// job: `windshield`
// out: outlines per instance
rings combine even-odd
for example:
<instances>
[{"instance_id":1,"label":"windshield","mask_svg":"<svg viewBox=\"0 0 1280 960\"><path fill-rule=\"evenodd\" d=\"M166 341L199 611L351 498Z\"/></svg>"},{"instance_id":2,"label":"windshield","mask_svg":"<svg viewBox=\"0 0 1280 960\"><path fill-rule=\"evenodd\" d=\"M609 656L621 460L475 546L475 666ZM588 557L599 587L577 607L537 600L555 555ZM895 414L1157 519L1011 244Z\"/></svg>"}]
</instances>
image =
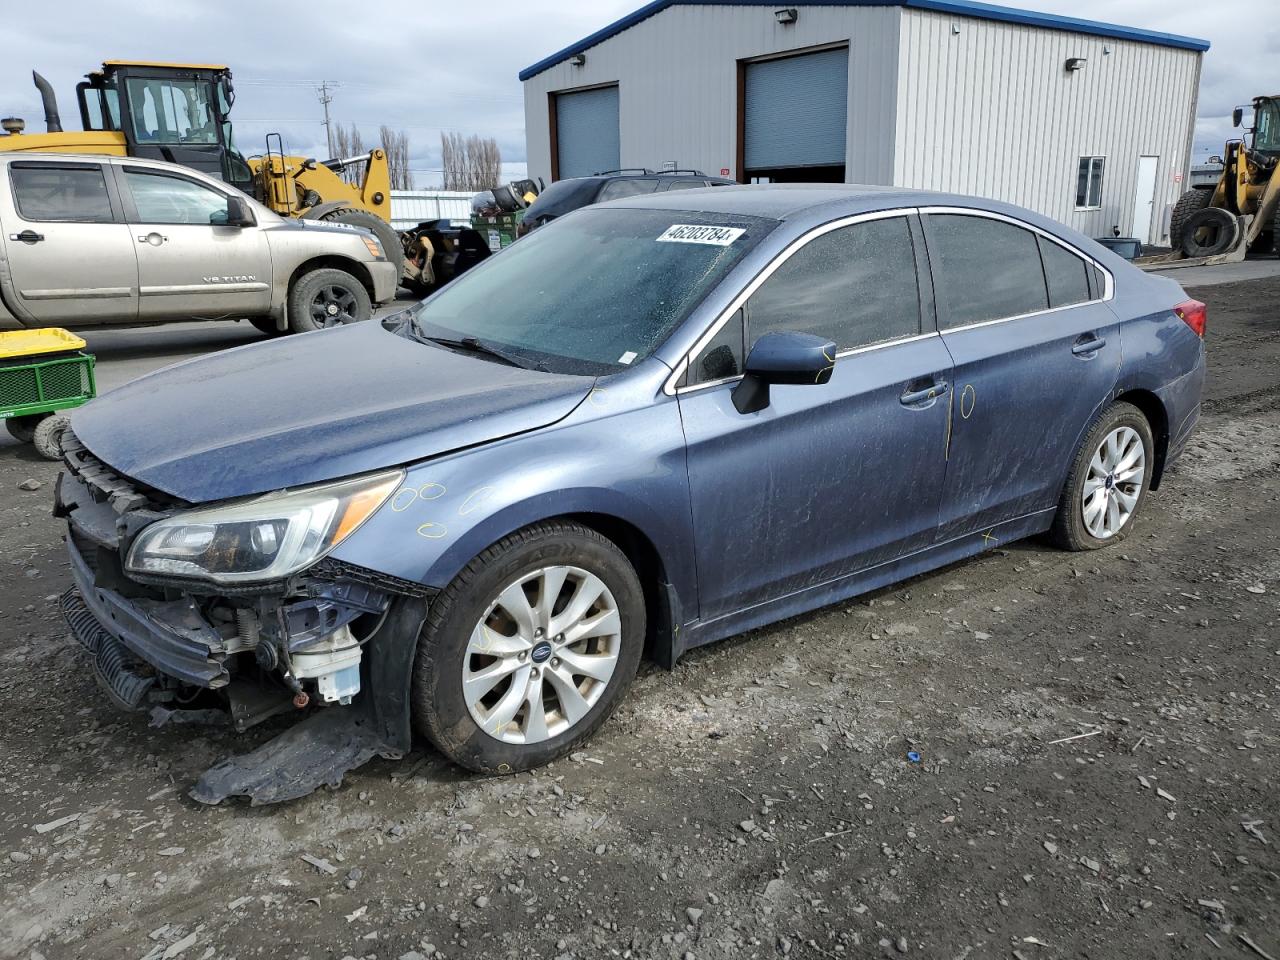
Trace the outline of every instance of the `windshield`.
<instances>
[{"instance_id":1,"label":"windshield","mask_svg":"<svg viewBox=\"0 0 1280 960\"><path fill-rule=\"evenodd\" d=\"M211 84L207 81L178 80L143 78L130 78L126 81L135 139L140 142L217 144L218 131L211 101Z\"/></svg>"},{"instance_id":2,"label":"windshield","mask_svg":"<svg viewBox=\"0 0 1280 960\"><path fill-rule=\"evenodd\" d=\"M1280 153L1280 100L1271 99L1261 102L1258 107L1253 149L1261 152Z\"/></svg>"},{"instance_id":3,"label":"windshield","mask_svg":"<svg viewBox=\"0 0 1280 960\"><path fill-rule=\"evenodd\" d=\"M410 311L416 336L459 341L467 337L554 372L600 374L622 368L650 355L740 258L777 224L761 218L667 210L588 208L537 230L471 270Z\"/></svg>"}]
</instances>

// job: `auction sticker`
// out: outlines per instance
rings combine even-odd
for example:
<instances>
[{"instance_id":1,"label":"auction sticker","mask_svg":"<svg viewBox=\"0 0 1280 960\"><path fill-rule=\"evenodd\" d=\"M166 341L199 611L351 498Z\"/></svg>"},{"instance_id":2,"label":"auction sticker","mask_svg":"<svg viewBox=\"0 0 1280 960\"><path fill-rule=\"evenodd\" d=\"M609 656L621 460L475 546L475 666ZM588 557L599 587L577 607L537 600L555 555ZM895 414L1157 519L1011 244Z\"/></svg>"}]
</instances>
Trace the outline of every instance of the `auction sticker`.
<instances>
[{"instance_id":1,"label":"auction sticker","mask_svg":"<svg viewBox=\"0 0 1280 960\"><path fill-rule=\"evenodd\" d=\"M746 232L745 228L722 227L709 225L696 225L674 224L657 238L658 242L675 242L722 246L728 246Z\"/></svg>"}]
</instances>

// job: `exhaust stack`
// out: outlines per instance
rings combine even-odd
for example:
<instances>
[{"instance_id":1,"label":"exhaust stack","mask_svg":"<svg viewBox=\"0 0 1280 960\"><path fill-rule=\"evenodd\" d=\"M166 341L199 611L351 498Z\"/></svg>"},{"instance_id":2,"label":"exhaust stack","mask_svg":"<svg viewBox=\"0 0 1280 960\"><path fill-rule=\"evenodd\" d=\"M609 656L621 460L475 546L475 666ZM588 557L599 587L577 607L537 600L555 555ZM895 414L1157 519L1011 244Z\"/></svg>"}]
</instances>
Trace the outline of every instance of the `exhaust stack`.
<instances>
[{"instance_id":1,"label":"exhaust stack","mask_svg":"<svg viewBox=\"0 0 1280 960\"><path fill-rule=\"evenodd\" d=\"M63 131L57 106L55 94L51 85L37 72L33 70L33 81L40 93L44 109L47 132L56 133Z\"/></svg>"}]
</instances>

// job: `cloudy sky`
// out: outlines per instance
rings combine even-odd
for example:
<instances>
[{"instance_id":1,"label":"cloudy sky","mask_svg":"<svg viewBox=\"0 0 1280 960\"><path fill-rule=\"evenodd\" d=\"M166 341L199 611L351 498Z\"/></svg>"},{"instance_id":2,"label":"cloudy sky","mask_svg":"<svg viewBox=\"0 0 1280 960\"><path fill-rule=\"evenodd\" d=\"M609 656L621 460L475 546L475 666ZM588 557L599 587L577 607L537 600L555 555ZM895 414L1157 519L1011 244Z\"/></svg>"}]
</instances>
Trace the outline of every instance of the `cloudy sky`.
<instances>
[{"instance_id":1,"label":"cloudy sky","mask_svg":"<svg viewBox=\"0 0 1280 960\"><path fill-rule=\"evenodd\" d=\"M439 185L439 132L453 130L496 137L511 177L523 173L524 149L522 94L517 71L640 6L644 0L599 0L589 5L502 0L458 4L336 0L285 3L280 0L138 0L108 5L98 0L60 0L55 4L11 1L5 4L6 55L0 62L0 115L22 115L33 132L44 128L30 69L40 69L57 91L65 126L78 126L73 89L83 74L105 59L144 59L225 63L233 68L238 90L233 122L242 152L259 153L265 132L281 131L290 152L320 156L327 152L316 85L324 79L335 83L330 111L335 122L357 124L367 142L375 139L378 126L385 123L409 133L417 186ZM1230 108L1259 93L1279 93L1280 21L1259 16L1267 0L1022 0L1017 6L1204 38L1213 43L1204 64L1194 160L1219 152L1230 129Z\"/></svg>"}]
</instances>

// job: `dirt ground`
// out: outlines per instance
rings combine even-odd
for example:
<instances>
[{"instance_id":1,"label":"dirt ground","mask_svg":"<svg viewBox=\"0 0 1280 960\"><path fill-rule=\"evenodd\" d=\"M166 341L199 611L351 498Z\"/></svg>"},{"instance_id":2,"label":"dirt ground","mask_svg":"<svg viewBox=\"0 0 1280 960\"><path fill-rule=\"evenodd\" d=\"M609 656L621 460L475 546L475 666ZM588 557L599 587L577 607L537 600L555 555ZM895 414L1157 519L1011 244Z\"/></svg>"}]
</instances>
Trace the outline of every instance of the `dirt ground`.
<instances>
[{"instance_id":1,"label":"dirt ground","mask_svg":"<svg viewBox=\"0 0 1280 960\"><path fill-rule=\"evenodd\" d=\"M1280 957L1280 716L1280 309L1280 279L1190 289L1209 304L1210 379L1206 417L1190 451L1150 501L1131 538L1113 550L1074 556L1033 541L1009 546L925 577L693 653L669 673L646 666L623 707L583 752L530 775L484 781L419 750L401 763L374 761L339 788L280 808L200 807L185 792L206 765L257 740L196 726L155 729L108 706L53 606L68 582L58 523L47 515L55 467L9 447L0 461L0 957L58 958L561 958L985 957L1048 958Z\"/></svg>"}]
</instances>

